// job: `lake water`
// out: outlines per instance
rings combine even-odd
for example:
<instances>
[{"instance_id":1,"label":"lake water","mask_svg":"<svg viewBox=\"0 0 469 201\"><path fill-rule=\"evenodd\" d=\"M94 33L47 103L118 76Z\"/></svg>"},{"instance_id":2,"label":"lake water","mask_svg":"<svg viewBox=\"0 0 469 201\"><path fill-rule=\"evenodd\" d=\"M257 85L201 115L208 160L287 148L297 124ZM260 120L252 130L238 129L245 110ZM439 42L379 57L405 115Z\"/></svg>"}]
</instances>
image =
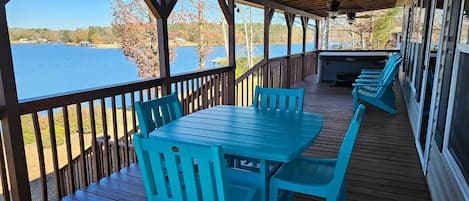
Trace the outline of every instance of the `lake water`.
<instances>
[{"instance_id":1,"label":"lake water","mask_svg":"<svg viewBox=\"0 0 469 201\"><path fill-rule=\"evenodd\" d=\"M72 46L67 46L59 44L36 44L34 45L12 45L12 51L16 82L19 100L26 99L71 91L80 90L125 82L139 80L136 65L126 58L120 49L102 49ZM171 74L177 74L185 72L193 71L198 69L198 59L196 47L178 47L176 50L176 57L171 66ZM217 67L211 61L217 58L225 58L226 54L223 46L213 46L212 51L207 57L206 62L206 67L210 68ZM286 55L286 44L270 46L271 57L276 57ZM263 53L263 45L256 45L254 53L260 57ZM292 44L292 53L301 53L301 44ZM236 46L236 56L242 56L244 51L241 46ZM314 44L310 43L307 46L307 50L311 50Z\"/></svg>"}]
</instances>

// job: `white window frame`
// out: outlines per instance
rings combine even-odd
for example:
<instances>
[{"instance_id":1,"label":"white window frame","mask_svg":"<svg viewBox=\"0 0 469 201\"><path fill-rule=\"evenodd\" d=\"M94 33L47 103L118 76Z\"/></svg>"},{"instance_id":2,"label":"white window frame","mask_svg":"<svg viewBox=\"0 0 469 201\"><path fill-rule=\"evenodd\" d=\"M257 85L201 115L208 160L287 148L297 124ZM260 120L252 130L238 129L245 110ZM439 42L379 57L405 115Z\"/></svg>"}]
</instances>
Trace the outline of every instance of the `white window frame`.
<instances>
[{"instance_id":1,"label":"white window frame","mask_svg":"<svg viewBox=\"0 0 469 201\"><path fill-rule=\"evenodd\" d=\"M446 118L447 119L445 127L443 147L443 155L447 163L450 168L452 174L461 192L464 197L464 199L469 200L469 184L466 180L460 168L455 159L449 150L448 145L450 134L450 129L452 122L453 116L456 87L457 79L460 65L459 60L461 54L469 54L469 45L463 44L459 44L461 32L460 28L462 24L463 19L463 12L465 1L466 0L462 0L462 4L461 8L460 15L459 29L457 37L457 45L456 52L453 64L452 76L450 88L450 92L448 110Z\"/></svg>"},{"instance_id":2,"label":"white window frame","mask_svg":"<svg viewBox=\"0 0 469 201\"><path fill-rule=\"evenodd\" d=\"M432 144L432 140L434 135L434 129L436 121L435 121L438 111L438 109L436 105L439 100L438 94L439 86L439 82L440 82L439 78L441 67L440 68L441 62L442 52L444 40L445 28L446 16L447 16L449 0L444 0L443 7L443 13L440 36L439 38L436 63L433 83L432 94L431 98L429 118L425 147L422 164L424 175L428 174L427 173L430 151ZM434 13L436 8L436 2L431 2L434 4L431 12ZM434 14L432 16L432 24L434 24ZM423 112L423 104L421 109Z\"/></svg>"}]
</instances>

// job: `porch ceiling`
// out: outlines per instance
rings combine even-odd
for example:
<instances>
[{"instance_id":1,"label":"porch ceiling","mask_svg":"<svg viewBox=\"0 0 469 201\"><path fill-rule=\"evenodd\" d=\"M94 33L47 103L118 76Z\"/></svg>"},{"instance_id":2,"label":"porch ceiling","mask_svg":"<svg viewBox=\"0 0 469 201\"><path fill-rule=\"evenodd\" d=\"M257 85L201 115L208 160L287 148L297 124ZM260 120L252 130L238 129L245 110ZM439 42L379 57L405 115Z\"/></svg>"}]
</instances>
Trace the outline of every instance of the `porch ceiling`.
<instances>
[{"instance_id":1,"label":"porch ceiling","mask_svg":"<svg viewBox=\"0 0 469 201\"><path fill-rule=\"evenodd\" d=\"M397 3L404 0L340 0L341 4L341 7L346 8L352 8L357 12L376 10L382 9L391 8L395 7ZM321 16L327 16L327 2L331 0L272 0L272 1L294 8L316 15ZM345 15L346 9L341 9L341 13Z\"/></svg>"}]
</instances>

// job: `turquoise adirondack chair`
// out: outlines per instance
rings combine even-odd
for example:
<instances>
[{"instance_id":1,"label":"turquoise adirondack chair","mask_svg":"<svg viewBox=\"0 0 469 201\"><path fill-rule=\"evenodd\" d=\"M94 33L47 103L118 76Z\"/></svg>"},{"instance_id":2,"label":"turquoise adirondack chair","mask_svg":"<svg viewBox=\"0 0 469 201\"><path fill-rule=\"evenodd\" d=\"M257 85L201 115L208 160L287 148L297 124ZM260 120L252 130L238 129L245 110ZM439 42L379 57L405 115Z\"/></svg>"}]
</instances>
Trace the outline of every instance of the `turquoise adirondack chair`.
<instances>
[{"instance_id":1,"label":"turquoise adirondack chair","mask_svg":"<svg viewBox=\"0 0 469 201\"><path fill-rule=\"evenodd\" d=\"M224 155L222 147L218 145L202 145L171 141L155 138L148 138L141 135L135 135L134 139L134 143L140 169L148 201L254 201L259 199L259 195L257 185L250 183L236 183L233 181L247 181L238 179L230 180L230 174L225 166ZM253 175L245 175L245 177L251 177L255 178L255 173L250 173ZM250 174L246 170L243 174Z\"/></svg>"},{"instance_id":2,"label":"turquoise adirondack chair","mask_svg":"<svg viewBox=\"0 0 469 201\"><path fill-rule=\"evenodd\" d=\"M363 79L382 79L384 75L394 68L394 63L399 59L401 59L401 54L397 53L398 54L392 54L389 58L384 68L382 69L363 69L362 68L361 73L358 77L358 78Z\"/></svg>"},{"instance_id":3,"label":"turquoise adirondack chair","mask_svg":"<svg viewBox=\"0 0 469 201\"><path fill-rule=\"evenodd\" d=\"M293 89L275 88L263 88L256 85L253 101L253 107L265 109L270 109L286 111L294 111L303 112L304 88ZM252 171L258 171L258 164L254 159L250 159L238 157L232 157L236 162L236 167Z\"/></svg>"},{"instance_id":4,"label":"turquoise adirondack chair","mask_svg":"<svg viewBox=\"0 0 469 201\"><path fill-rule=\"evenodd\" d=\"M257 86L256 87L253 102L253 107L261 108L266 109L274 109L292 111L297 111L302 112L303 110L304 92L303 88L294 89L272 88L264 88Z\"/></svg>"},{"instance_id":5,"label":"turquoise adirondack chair","mask_svg":"<svg viewBox=\"0 0 469 201\"><path fill-rule=\"evenodd\" d=\"M345 178L346 172L351 156L354 144L356 140L360 126L364 113L365 107L361 104L356 111L345 136L336 159L327 159L307 157L300 157L288 163L283 164L277 172L271 177L270 184L270 201L277 201L280 191L296 192L325 198L329 201L336 200L346 200L346 191ZM291 200L292 196L289 197Z\"/></svg>"},{"instance_id":6,"label":"turquoise adirondack chair","mask_svg":"<svg viewBox=\"0 0 469 201\"><path fill-rule=\"evenodd\" d=\"M154 130L183 116L181 105L175 93L170 95L165 96L158 99L144 102L136 102L135 106L140 129L140 133L147 137L148 137L149 133Z\"/></svg>"},{"instance_id":7,"label":"turquoise adirondack chair","mask_svg":"<svg viewBox=\"0 0 469 201\"><path fill-rule=\"evenodd\" d=\"M383 74L383 79L376 80L372 80L364 81L359 79L356 83L353 84L354 88L352 92L353 98L353 106L355 110L358 107L360 100L371 104L393 115L397 114L395 103L395 95L392 89L392 84L397 74L402 57L396 60L390 71L384 75Z\"/></svg>"},{"instance_id":8,"label":"turquoise adirondack chair","mask_svg":"<svg viewBox=\"0 0 469 201\"><path fill-rule=\"evenodd\" d=\"M365 74L363 73L357 77L360 79L356 79L355 82L356 83L362 84L361 88L370 91L376 91L378 87L374 86L365 86L367 85L378 84L384 81L389 74L393 72L396 68L398 68L400 63L402 59L400 55L401 54L394 54L390 59L383 70L382 70L381 74ZM395 73L397 73L396 69Z\"/></svg>"}]
</instances>

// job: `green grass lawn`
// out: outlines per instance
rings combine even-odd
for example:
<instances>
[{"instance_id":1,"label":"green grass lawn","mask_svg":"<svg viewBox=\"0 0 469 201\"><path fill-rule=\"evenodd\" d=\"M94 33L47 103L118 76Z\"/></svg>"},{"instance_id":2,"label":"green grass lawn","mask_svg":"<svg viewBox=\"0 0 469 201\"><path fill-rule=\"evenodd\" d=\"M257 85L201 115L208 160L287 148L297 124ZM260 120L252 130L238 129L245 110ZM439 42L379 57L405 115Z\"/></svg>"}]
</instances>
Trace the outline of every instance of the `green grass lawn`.
<instances>
[{"instance_id":1,"label":"green grass lawn","mask_svg":"<svg viewBox=\"0 0 469 201\"><path fill-rule=\"evenodd\" d=\"M54 127L57 146L65 143L65 131L64 118L62 109L56 109L54 112ZM23 132L23 136L25 145L32 144L36 142L32 118L31 114L27 115L22 115L21 120ZM50 147L51 143L51 138L47 114L39 113L38 117L42 141L44 149ZM78 133L78 124L76 107L69 107L68 110L70 134ZM83 134L91 134L91 127L89 107L82 107ZM95 113L95 124L96 132L98 135L103 133L102 113L99 107L95 107L94 111ZM109 107L106 111L108 135L112 135L113 131L112 124L112 111ZM121 136L123 135L122 128L122 109L116 109L117 114L118 130ZM132 119L130 111L127 111L127 120L129 127Z\"/></svg>"}]
</instances>

